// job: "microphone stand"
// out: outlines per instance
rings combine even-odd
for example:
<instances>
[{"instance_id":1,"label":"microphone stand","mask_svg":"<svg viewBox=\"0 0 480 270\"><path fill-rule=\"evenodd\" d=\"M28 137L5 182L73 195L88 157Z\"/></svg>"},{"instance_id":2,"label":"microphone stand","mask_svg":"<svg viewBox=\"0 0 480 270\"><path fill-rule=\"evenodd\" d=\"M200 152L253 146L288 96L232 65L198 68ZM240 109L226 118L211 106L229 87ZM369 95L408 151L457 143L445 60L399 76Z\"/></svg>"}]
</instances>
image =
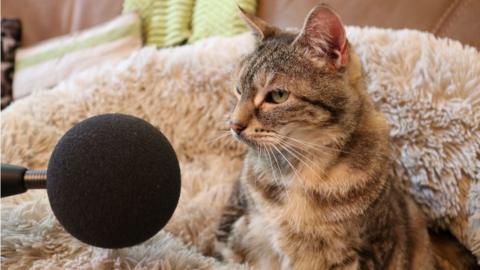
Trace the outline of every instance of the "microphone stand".
<instances>
[{"instance_id":1,"label":"microphone stand","mask_svg":"<svg viewBox=\"0 0 480 270\"><path fill-rule=\"evenodd\" d=\"M25 192L29 189L45 189L47 181L47 170L29 170L23 167L7 164L1 164L1 198L13 195L20 194Z\"/></svg>"}]
</instances>

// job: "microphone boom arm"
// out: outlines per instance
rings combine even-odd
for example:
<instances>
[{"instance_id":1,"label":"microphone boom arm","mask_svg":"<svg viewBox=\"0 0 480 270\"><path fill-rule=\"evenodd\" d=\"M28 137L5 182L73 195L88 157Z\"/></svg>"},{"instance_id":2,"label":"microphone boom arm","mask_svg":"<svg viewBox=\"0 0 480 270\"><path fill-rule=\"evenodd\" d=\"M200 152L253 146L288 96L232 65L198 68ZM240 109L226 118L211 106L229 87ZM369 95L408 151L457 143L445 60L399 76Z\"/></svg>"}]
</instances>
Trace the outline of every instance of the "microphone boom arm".
<instances>
[{"instance_id":1,"label":"microphone boom arm","mask_svg":"<svg viewBox=\"0 0 480 270\"><path fill-rule=\"evenodd\" d=\"M47 177L47 171L45 170L28 170L25 172L24 179L24 184L27 189L46 189Z\"/></svg>"},{"instance_id":2,"label":"microphone boom arm","mask_svg":"<svg viewBox=\"0 0 480 270\"><path fill-rule=\"evenodd\" d=\"M28 170L23 167L7 164L1 164L1 198L13 195L20 194L25 192L29 189L46 189L47 174L47 170Z\"/></svg>"}]
</instances>

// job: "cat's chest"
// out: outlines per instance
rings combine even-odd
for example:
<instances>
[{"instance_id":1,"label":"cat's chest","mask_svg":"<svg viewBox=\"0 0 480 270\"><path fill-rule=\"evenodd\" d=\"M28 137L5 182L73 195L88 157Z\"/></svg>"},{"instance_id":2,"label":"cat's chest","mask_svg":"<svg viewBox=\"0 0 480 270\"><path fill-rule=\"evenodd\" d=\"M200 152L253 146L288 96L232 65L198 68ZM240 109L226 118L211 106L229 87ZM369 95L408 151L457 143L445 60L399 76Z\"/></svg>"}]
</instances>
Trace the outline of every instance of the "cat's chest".
<instances>
[{"instance_id":1,"label":"cat's chest","mask_svg":"<svg viewBox=\"0 0 480 270\"><path fill-rule=\"evenodd\" d=\"M284 173L276 172L259 167L252 166L244 173L244 182L248 185L248 190L255 206L256 211L260 212L263 216L268 216L274 220L285 223L291 223L306 229L313 224L317 224L321 221L324 214L318 207L309 194L311 192L301 185L301 177L312 177L299 171L295 173Z\"/></svg>"},{"instance_id":2,"label":"cat's chest","mask_svg":"<svg viewBox=\"0 0 480 270\"><path fill-rule=\"evenodd\" d=\"M356 204L352 206L350 197L345 197L345 200L331 196L337 193L337 189L341 190L345 189L339 183L346 182L348 170L344 167L340 166L336 169L339 172L328 176L334 176L334 178L327 177L321 178L318 172L306 169L298 168L296 172L286 173L277 173L273 170L252 163L250 166L246 166L244 173L244 180L248 187L248 191L252 200L254 211L278 224L283 224L299 232L310 234L316 234L321 231L320 227L324 224L328 225L343 220L349 220L349 224L358 218L354 217L364 209L361 199ZM325 227L322 231L327 231ZM335 230L340 229L336 226ZM322 187L325 185L329 187Z\"/></svg>"},{"instance_id":3,"label":"cat's chest","mask_svg":"<svg viewBox=\"0 0 480 270\"><path fill-rule=\"evenodd\" d=\"M347 243L358 240L357 230L355 228L360 225L353 220L343 223L329 222L332 216L341 215L343 211L333 209L329 211L324 211L312 197L309 190L302 184L300 177L315 177L310 174L306 174L299 171L295 174L285 174L278 176L268 170L253 167L243 176L248 176L251 178L244 178L248 186L248 190L253 201L254 205L251 215L252 220L261 220L260 224L269 224L264 226L272 229L266 237L269 238L273 246L278 246L281 250L285 250L293 243L322 243L326 257L336 255L338 251L346 248Z\"/></svg>"},{"instance_id":4,"label":"cat's chest","mask_svg":"<svg viewBox=\"0 0 480 270\"><path fill-rule=\"evenodd\" d=\"M289 195L292 197L287 205L280 207L271 207L264 205L252 213L250 213L251 223L251 227L261 228L263 232L259 237L265 237L271 245L271 246L281 257L286 256L287 261L299 259L303 254L293 249L300 247L307 252L311 252L312 256L320 256L325 259L321 262L326 266L319 269L328 269L331 262L335 262L338 258L338 255L353 246L357 246L360 241L356 223L347 224L333 224L325 223L316 213L309 203L300 199L296 202L291 200L296 200L296 195Z\"/></svg>"}]
</instances>

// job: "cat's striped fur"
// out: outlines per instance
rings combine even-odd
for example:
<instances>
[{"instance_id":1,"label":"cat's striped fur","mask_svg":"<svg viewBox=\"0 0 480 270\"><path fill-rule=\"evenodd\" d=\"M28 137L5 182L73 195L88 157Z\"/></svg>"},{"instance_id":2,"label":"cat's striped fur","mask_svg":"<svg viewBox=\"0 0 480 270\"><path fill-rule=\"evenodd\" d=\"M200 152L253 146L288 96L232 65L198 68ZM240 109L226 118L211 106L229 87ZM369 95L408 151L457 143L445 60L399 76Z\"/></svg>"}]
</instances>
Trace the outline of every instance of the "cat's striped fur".
<instances>
[{"instance_id":1,"label":"cat's striped fur","mask_svg":"<svg viewBox=\"0 0 480 270\"><path fill-rule=\"evenodd\" d=\"M310 14L300 34L286 32L270 26L254 17L245 15L247 21L257 35L258 41L256 50L240 62L237 77L238 101L231 117L232 128L235 136L249 146L239 181L235 184L229 204L226 208L219 227L217 251L226 259L247 263L259 269L434 269L427 230L421 213L410 199L399 191L394 182L387 177L389 162L389 129L384 117L374 106L366 92L359 60L346 40L343 26L335 13L325 6L318 6ZM288 98L280 103L270 102L271 92L279 89L288 94Z\"/></svg>"}]
</instances>

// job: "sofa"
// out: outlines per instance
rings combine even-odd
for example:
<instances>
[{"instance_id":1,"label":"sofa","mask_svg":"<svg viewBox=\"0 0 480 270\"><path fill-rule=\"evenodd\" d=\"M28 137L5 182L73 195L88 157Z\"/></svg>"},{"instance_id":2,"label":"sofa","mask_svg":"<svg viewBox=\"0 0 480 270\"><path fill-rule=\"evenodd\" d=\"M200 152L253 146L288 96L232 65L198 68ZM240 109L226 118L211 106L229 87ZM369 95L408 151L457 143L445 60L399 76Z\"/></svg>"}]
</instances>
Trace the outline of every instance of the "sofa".
<instances>
[{"instance_id":1,"label":"sofa","mask_svg":"<svg viewBox=\"0 0 480 270\"><path fill-rule=\"evenodd\" d=\"M137 50L119 63L107 63L71 76L52 88L38 91L13 103L1 113L1 163L19 164L34 169L45 168L52 150L59 139L67 130L85 118L103 113L119 112L141 117L160 129L172 143L180 162L182 174L182 192L179 205L172 219L162 231L149 240L134 247L117 250L100 249L83 244L69 235L56 220L49 207L45 191L34 191L18 196L2 199L2 267L13 269L248 269L248 265L220 262L206 255L212 252L215 227L241 165L245 147L222 134L233 97L230 74L238 60L252 49L253 40L249 32L233 37L212 37L191 45L160 49L145 47ZM480 54L477 49L454 40L437 37L430 33L413 30L399 30L349 26L346 35L362 61L368 90L377 107L384 112L390 124L394 159L390 173L423 209L432 230L447 230L480 262L480 135ZM280 11L273 12L277 4L289 8L295 1L271 1L273 5L266 8L268 1L259 1L258 13L271 22L279 19ZM298 26L299 19L284 17L288 26ZM309 9L305 0L298 8L300 14ZM344 1L346 13L350 9ZM457 9L450 6L450 13Z\"/></svg>"},{"instance_id":2,"label":"sofa","mask_svg":"<svg viewBox=\"0 0 480 270\"><path fill-rule=\"evenodd\" d=\"M478 17L480 10L480 2L467 0L396 0L392 1L374 0L355 1L343 0L258 0L257 15L268 22L283 27L300 27L307 12L316 4L320 2L330 4L341 14L345 24L350 25L400 29L404 28L415 29L432 33L437 36L450 38L458 40L464 44L480 48L480 38L478 31L480 24ZM88 28L111 19L120 14L122 9L122 0L105 0L101 1L89 0L49 0L45 1L27 0L2 0L1 17L19 17L27 28L23 33L23 46L29 46L45 39L70 33Z\"/></svg>"}]
</instances>

